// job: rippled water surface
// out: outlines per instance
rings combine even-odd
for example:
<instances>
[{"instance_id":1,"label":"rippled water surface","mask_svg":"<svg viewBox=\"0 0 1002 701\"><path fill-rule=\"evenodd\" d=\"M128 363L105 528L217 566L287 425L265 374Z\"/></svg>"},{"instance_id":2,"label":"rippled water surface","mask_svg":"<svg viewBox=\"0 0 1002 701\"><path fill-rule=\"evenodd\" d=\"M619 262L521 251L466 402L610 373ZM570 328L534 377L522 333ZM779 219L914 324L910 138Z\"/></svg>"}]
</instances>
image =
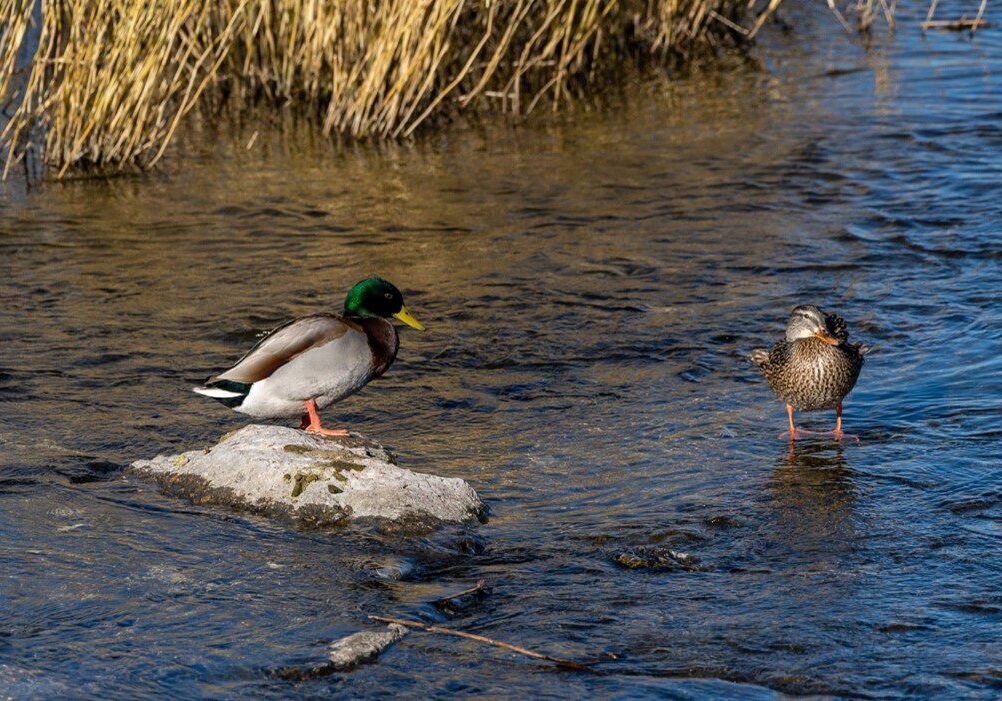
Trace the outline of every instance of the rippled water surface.
<instances>
[{"instance_id":1,"label":"rippled water surface","mask_svg":"<svg viewBox=\"0 0 1002 701\"><path fill-rule=\"evenodd\" d=\"M869 51L836 35L821 13L755 53L767 64L665 85L638 85L613 109L579 110L557 125L454 130L411 146L344 148L264 129L248 151L254 128L197 135L160 176L5 189L0 210L0 696L238 696L436 694L693 697L818 693L843 696L995 696L1002 686L1002 517L1001 104L1002 42L998 31L919 38L914 18L902 17L897 39L879 38ZM373 271L398 283L428 333L404 332L400 358L385 378L326 414L388 445L404 466L468 479L490 504L487 524L407 536L364 525L331 532L296 532L258 519L178 502L121 472L132 459L209 444L245 420L187 388L237 357L260 332L291 316L338 307L348 286ZM781 441L785 412L744 357L779 336L790 307L809 300L843 312L855 337L877 346L846 406L846 426L861 442ZM367 614L406 615L591 663L603 674L560 671L472 642L414 633L362 671L302 681L281 680L272 670L322 661L328 641L367 626ZM615 557L646 548L683 552L699 563L691 568L627 569ZM492 593L457 613L443 614L430 602L482 579L493 583ZM833 415L804 417L813 427L830 426Z\"/></svg>"}]
</instances>

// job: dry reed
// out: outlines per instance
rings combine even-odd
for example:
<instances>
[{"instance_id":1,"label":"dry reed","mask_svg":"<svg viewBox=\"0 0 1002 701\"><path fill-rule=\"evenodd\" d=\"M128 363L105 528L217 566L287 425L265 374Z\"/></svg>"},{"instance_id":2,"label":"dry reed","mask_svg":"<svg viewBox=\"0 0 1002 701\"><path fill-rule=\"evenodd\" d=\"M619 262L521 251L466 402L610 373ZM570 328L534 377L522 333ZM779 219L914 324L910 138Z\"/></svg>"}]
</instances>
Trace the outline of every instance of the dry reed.
<instances>
[{"instance_id":1,"label":"dry reed","mask_svg":"<svg viewBox=\"0 0 1002 701\"><path fill-rule=\"evenodd\" d=\"M196 0L0 0L0 91L12 109L0 136L0 146L7 151L4 172L37 147L45 168L59 178L72 168L105 171L150 167L159 160L182 119L203 95L304 105L316 111L324 132L363 136L408 136L431 117L476 108L524 115L545 103L554 109L573 93L620 74L626 65L661 61L725 43L752 39L782 0L768 0L756 10L756 0L217 0L213 3ZM26 40L32 18L39 24L34 41ZM24 74L15 76L20 54Z\"/></svg>"}]
</instances>

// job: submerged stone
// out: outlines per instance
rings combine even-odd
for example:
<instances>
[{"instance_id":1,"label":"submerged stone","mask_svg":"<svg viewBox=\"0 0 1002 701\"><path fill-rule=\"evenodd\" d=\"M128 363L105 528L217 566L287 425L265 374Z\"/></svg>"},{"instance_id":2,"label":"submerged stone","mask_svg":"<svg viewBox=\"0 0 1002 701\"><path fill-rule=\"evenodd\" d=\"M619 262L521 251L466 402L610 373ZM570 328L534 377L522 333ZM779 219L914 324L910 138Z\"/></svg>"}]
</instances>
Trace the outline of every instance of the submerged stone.
<instances>
[{"instance_id":1,"label":"submerged stone","mask_svg":"<svg viewBox=\"0 0 1002 701\"><path fill-rule=\"evenodd\" d=\"M364 663L373 661L378 655L390 645L405 636L408 631L404 626L397 624L391 624L381 631L365 631L356 633L331 643L328 648L328 654L330 665L334 671L345 671Z\"/></svg>"},{"instance_id":2,"label":"submerged stone","mask_svg":"<svg viewBox=\"0 0 1002 701\"><path fill-rule=\"evenodd\" d=\"M328 661L312 667L285 667L277 669L272 673L278 678L295 681L301 681L332 674L336 672L345 672L350 671L361 665L375 661L385 649L409 633L406 627L393 623L380 630L359 632L332 642L328 647Z\"/></svg>"},{"instance_id":3,"label":"submerged stone","mask_svg":"<svg viewBox=\"0 0 1002 701\"><path fill-rule=\"evenodd\" d=\"M462 522L482 517L486 508L472 487L463 480L414 472L395 465L389 453L381 446L356 434L345 437L324 437L281 426L250 425L228 435L212 448L134 462L130 469L138 475L154 480L165 493L203 504L219 504L271 516L291 518L303 525L320 526L333 525L357 518L374 518L421 524L433 521Z\"/></svg>"},{"instance_id":4,"label":"submerged stone","mask_svg":"<svg viewBox=\"0 0 1002 701\"><path fill-rule=\"evenodd\" d=\"M631 569L677 569L689 571L700 571L698 559L692 555L661 546L644 546L621 552L614 555L612 559L616 564Z\"/></svg>"}]
</instances>

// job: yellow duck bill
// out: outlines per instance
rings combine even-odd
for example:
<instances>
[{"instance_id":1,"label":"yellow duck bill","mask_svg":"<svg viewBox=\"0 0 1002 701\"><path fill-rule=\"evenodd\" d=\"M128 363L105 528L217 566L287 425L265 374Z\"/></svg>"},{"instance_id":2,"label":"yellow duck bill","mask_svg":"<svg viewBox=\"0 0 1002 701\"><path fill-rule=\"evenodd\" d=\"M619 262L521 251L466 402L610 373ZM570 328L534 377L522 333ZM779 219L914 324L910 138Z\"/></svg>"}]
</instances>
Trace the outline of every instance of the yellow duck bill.
<instances>
[{"instance_id":1,"label":"yellow duck bill","mask_svg":"<svg viewBox=\"0 0 1002 701\"><path fill-rule=\"evenodd\" d=\"M402 306L400 310L397 313L393 314L393 317L405 324L420 331L425 329L424 325L411 315L407 310L406 306Z\"/></svg>"}]
</instances>

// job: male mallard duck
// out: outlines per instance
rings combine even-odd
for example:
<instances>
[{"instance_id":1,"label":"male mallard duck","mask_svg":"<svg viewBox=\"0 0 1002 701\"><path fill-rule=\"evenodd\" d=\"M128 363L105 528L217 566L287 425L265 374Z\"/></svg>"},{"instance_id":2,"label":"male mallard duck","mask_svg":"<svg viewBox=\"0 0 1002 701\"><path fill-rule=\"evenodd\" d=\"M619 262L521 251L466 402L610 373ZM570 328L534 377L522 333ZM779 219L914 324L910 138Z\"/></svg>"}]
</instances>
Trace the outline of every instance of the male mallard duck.
<instances>
[{"instance_id":1,"label":"male mallard duck","mask_svg":"<svg viewBox=\"0 0 1002 701\"><path fill-rule=\"evenodd\" d=\"M867 346L849 344L845 320L834 314L826 314L815 305L801 305L793 308L786 330L786 338L776 343L770 350L754 349L749 357L761 370L774 392L786 402L791 440L796 438L798 432L794 424L793 413L795 409L801 411L836 410L837 420L833 436L841 440L842 399L853 389L863 364ZM800 433L810 433L802 428Z\"/></svg>"},{"instance_id":2,"label":"male mallard duck","mask_svg":"<svg viewBox=\"0 0 1002 701\"><path fill-rule=\"evenodd\" d=\"M347 294L342 315L319 313L299 318L273 329L231 368L207 380L204 386L193 389L197 393L214 398L237 411L259 418L303 416L302 429L325 435L348 435L347 431L322 428L318 411L355 393L372 380L382 375L395 359L399 344L397 330L387 319L392 317L418 330L425 329L406 309L400 291L388 281L378 278L369 278L355 285Z\"/></svg>"}]
</instances>

